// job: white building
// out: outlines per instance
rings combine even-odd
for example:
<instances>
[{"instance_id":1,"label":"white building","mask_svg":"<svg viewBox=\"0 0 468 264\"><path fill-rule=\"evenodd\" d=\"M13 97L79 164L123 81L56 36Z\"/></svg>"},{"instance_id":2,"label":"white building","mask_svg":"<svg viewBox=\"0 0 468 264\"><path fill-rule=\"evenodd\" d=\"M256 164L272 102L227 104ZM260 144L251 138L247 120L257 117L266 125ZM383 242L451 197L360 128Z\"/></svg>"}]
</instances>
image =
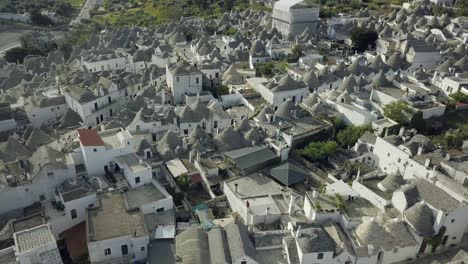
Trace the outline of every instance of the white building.
<instances>
[{"instance_id":1,"label":"white building","mask_svg":"<svg viewBox=\"0 0 468 264\"><path fill-rule=\"evenodd\" d=\"M435 68L440 62L442 57L439 51L436 47L426 45L416 46L411 46L408 51L406 55L406 60L410 63L412 68L421 68L429 70Z\"/></svg>"},{"instance_id":2,"label":"white building","mask_svg":"<svg viewBox=\"0 0 468 264\"><path fill-rule=\"evenodd\" d=\"M76 174L74 161L72 157L48 146L42 146L30 157L25 159L19 156L17 161L9 162L10 166L14 166L15 170L5 169L6 186L0 192L0 199L4 201L15 201L14 203L10 202L1 203L0 208L0 213L4 213L18 208L25 207L39 201L52 201L56 198L54 190L56 186L62 183L67 179L74 178Z\"/></svg>"},{"instance_id":3,"label":"white building","mask_svg":"<svg viewBox=\"0 0 468 264\"><path fill-rule=\"evenodd\" d=\"M202 92L202 73L195 67L184 62L180 62L170 67L167 64L166 69L166 78L167 84L171 91L174 98L175 103L182 103L184 98L184 94L196 94Z\"/></svg>"},{"instance_id":4,"label":"white building","mask_svg":"<svg viewBox=\"0 0 468 264\"><path fill-rule=\"evenodd\" d=\"M285 75L276 81L272 81L268 82L265 78L251 78L247 79L247 84L258 92L267 102L273 106L276 111L280 104L290 99L294 104L298 104L310 94L309 88L302 82L293 80L289 75Z\"/></svg>"},{"instance_id":5,"label":"white building","mask_svg":"<svg viewBox=\"0 0 468 264\"><path fill-rule=\"evenodd\" d=\"M144 220L143 216L139 210L128 212L125 205L125 201L121 193L116 192L114 193L105 193L101 195L98 209L89 209L87 219L87 239L89 256L91 263L101 263L99 262L116 263L143 262L146 260L149 241L149 235Z\"/></svg>"},{"instance_id":6,"label":"white building","mask_svg":"<svg viewBox=\"0 0 468 264\"><path fill-rule=\"evenodd\" d=\"M273 22L272 27L277 28L279 32L286 36L290 34L299 35L307 29L312 33L314 33L313 30L317 25L320 19L319 16L319 5L308 0L280 0L274 4L273 11L272 20Z\"/></svg>"},{"instance_id":7,"label":"white building","mask_svg":"<svg viewBox=\"0 0 468 264\"><path fill-rule=\"evenodd\" d=\"M42 225L29 229L18 232L13 235L15 247L16 262L22 264L31 264L42 263L59 264L63 264L57 245L56 241L51 229L50 225L46 224L47 225Z\"/></svg>"},{"instance_id":8,"label":"white building","mask_svg":"<svg viewBox=\"0 0 468 264\"><path fill-rule=\"evenodd\" d=\"M64 96L58 96L54 97L40 97L42 98L28 97L25 101L24 108L30 122L32 126L39 128L43 124L50 126L55 123L64 115L68 108L66 101Z\"/></svg>"},{"instance_id":9,"label":"white building","mask_svg":"<svg viewBox=\"0 0 468 264\"><path fill-rule=\"evenodd\" d=\"M167 211L173 209L174 206L172 197L168 194L166 190L155 180L151 180L148 184L130 190L124 194L125 204L128 211L132 211L138 208L144 216L145 215Z\"/></svg>"},{"instance_id":10,"label":"white building","mask_svg":"<svg viewBox=\"0 0 468 264\"><path fill-rule=\"evenodd\" d=\"M65 181L56 188L56 196L55 201L59 204L63 204L63 211L48 205L45 206L45 215L49 218L48 222L50 223L53 233L57 237L62 233L72 227L86 220L86 212L88 208L98 207L98 203L96 191L88 181L83 177L77 177Z\"/></svg>"},{"instance_id":11,"label":"white building","mask_svg":"<svg viewBox=\"0 0 468 264\"><path fill-rule=\"evenodd\" d=\"M288 203L283 196L286 192L282 190L281 185L280 185L267 177L256 174L251 174L251 175L240 177L225 181L223 190L229 204L233 211L237 212L244 220L247 225L270 224L280 221L281 215L288 214L288 209L277 206L277 199L282 200L284 203Z\"/></svg>"},{"instance_id":12,"label":"white building","mask_svg":"<svg viewBox=\"0 0 468 264\"><path fill-rule=\"evenodd\" d=\"M73 85L62 89L62 91L65 97L68 107L78 113L86 126L93 126L111 118L129 103L134 93L133 88L140 87L136 85L121 80L118 85L107 78L101 77L96 83L89 87L82 87Z\"/></svg>"},{"instance_id":13,"label":"white building","mask_svg":"<svg viewBox=\"0 0 468 264\"><path fill-rule=\"evenodd\" d=\"M109 71L111 70L126 69L128 62L128 58L122 54L111 52L113 53L107 54L101 54L97 55L93 54L89 56L81 58L81 63L88 71L93 72Z\"/></svg>"},{"instance_id":14,"label":"white building","mask_svg":"<svg viewBox=\"0 0 468 264\"><path fill-rule=\"evenodd\" d=\"M117 157L133 153L133 139L129 132L120 128L108 130L99 133L93 129L78 129L77 131L80 142L80 146L83 157L85 167L89 176L96 176L103 175L107 172L113 171L117 168L115 162Z\"/></svg>"}]
</instances>

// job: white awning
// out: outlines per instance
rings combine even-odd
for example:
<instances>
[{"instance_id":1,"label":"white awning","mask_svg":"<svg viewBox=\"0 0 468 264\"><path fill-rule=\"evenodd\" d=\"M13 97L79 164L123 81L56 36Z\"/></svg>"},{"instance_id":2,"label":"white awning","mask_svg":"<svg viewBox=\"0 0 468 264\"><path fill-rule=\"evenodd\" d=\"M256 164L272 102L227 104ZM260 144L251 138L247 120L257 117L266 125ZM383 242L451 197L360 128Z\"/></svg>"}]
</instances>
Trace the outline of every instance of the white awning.
<instances>
[{"instance_id":1,"label":"white awning","mask_svg":"<svg viewBox=\"0 0 468 264\"><path fill-rule=\"evenodd\" d=\"M188 174L188 170L187 169L180 159L177 158L166 162L166 166L174 178L176 178L183 174Z\"/></svg>"},{"instance_id":2,"label":"white awning","mask_svg":"<svg viewBox=\"0 0 468 264\"><path fill-rule=\"evenodd\" d=\"M175 225L161 225L157 227L155 233L155 238L158 239L167 239L174 238L175 236Z\"/></svg>"}]
</instances>

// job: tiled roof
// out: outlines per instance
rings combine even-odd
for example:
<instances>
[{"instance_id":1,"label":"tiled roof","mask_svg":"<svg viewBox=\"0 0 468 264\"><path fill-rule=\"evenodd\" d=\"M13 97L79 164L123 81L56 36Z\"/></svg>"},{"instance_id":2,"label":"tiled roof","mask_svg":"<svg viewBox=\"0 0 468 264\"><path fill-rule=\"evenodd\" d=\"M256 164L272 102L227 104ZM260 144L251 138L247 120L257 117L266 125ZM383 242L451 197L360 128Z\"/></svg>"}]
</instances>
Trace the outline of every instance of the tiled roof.
<instances>
[{"instance_id":1,"label":"tiled roof","mask_svg":"<svg viewBox=\"0 0 468 264\"><path fill-rule=\"evenodd\" d=\"M79 135L80 141L83 146L105 146L105 144L104 142L99 135L96 130L92 129L79 129L77 130Z\"/></svg>"}]
</instances>

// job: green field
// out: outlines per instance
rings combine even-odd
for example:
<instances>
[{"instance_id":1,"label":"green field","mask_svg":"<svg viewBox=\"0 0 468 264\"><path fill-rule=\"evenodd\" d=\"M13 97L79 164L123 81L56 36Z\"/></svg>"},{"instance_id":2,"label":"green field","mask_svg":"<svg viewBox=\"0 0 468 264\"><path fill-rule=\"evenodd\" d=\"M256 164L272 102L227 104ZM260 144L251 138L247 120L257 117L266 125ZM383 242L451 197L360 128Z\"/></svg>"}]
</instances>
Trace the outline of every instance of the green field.
<instances>
[{"instance_id":1,"label":"green field","mask_svg":"<svg viewBox=\"0 0 468 264\"><path fill-rule=\"evenodd\" d=\"M255 9L260 9L270 11L269 7L256 5L250 5L248 0L195 0L191 1L181 0L142 0L133 2L125 0L106 0L103 8L93 15L93 20L99 23L107 22L113 25L121 26L130 24L142 26L146 26L176 21L182 17L194 16L208 18L220 18L226 11L234 9L244 10L251 7ZM230 3L231 8L225 3Z\"/></svg>"}]
</instances>

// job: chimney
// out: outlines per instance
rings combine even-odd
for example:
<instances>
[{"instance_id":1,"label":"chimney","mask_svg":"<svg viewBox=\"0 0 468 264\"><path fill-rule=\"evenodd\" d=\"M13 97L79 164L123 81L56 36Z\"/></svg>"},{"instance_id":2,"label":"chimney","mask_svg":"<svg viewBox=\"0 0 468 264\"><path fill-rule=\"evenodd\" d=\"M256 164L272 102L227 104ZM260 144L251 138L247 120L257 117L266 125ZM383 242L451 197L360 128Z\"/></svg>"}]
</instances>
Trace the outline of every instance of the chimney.
<instances>
[{"instance_id":1,"label":"chimney","mask_svg":"<svg viewBox=\"0 0 468 264\"><path fill-rule=\"evenodd\" d=\"M234 184L235 190L236 194L238 191L238 184L236 183Z\"/></svg>"},{"instance_id":2,"label":"chimney","mask_svg":"<svg viewBox=\"0 0 468 264\"><path fill-rule=\"evenodd\" d=\"M313 190L312 195L313 198L318 198L318 192L315 190Z\"/></svg>"},{"instance_id":3,"label":"chimney","mask_svg":"<svg viewBox=\"0 0 468 264\"><path fill-rule=\"evenodd\" d=\"M265 211L265 215L268 215L269 213L270 207L267 207Z\"/></svg>"},{"instance_id":4,"label":"chimney","mask_svg":"<svg viewBox=\"0 0 468 264\"><path fill-rule=\"evenodd\" d=\"M425 162L424 166L427 168L430 166L431 160L432 159L428 158L425 160Z\"/></svg>"},{"instance_id":5,"label":"chimney","mask_svg":"<svg viewBox=\"0 0 468 264\"><path fill-rule=\"evenodd\" d=\"M403 136L404 132L405 132L405 128L402 126L399 131L399 134L398 134L400 137Z\"/></svg>"},{"instance_id":6,"label":"chimney","mask_svg":"<svg viewBox=\"0 0 468 264\"><path fill-rule=\"evenodd\" d=\"M291 194L290 198L289 207L288 214L292 216L294 211L294 196Z\"/></svg>"},{"instance_id":7,"label":"chimney","mask_svg":"<svg viewBox=\"0 0 468 264\"><path fill-rule=\"evenodd\" d=\"M450 161L451 157L451 156L448 152L445 157L446 162L447 161Z\"/></svg>"},{"instance_id":8,"label":"chimney","mask_svg":"<svg viewBox=\"0 0 468 264\"><path fill-rule=\"evenodd\" d=\"M421 144L420 144L418 148L417 155L421 155L423 151L423 148Z\"/></svg>"},{"instance_id":9,"label":"chimney","mask_svg":"<svg viewBox=\"0 0 468 264\"><path fill-rule=\"evenodd\" d=\"M301 235L301 225L299 225L297 230L296 233L296 238L299 238Z\"/></svg>"},{"instance_id":10,"label":"chimney","mask_svg":"<svg viewBox=\"0 0 468 264\"><path fill-rule=\"evenodd\" d=\"M193 151L190 151L189 154L189 161L192 163L194 163L194 156Z\"/></svg>"},{"instance_id":11,"label":"chimney","mask_svg":"<svg viewBox=\"0 0 468 264\"><path fill-rule=\"evenodd\" d=\"M371 255L372 255L374 250L374 246L370 244L368 246L368 254Z\"/></svg>"},{"instance_id":12,"label":"chimney","mask_svg":"<svg viewBox=\"0 0 468 264\"><path fill-rule=\"evenodd\" d=\"M166 98L165 91L163 90L161 90L161 96L162 104L166 104Z\"/></svg>"}]
</instances>

